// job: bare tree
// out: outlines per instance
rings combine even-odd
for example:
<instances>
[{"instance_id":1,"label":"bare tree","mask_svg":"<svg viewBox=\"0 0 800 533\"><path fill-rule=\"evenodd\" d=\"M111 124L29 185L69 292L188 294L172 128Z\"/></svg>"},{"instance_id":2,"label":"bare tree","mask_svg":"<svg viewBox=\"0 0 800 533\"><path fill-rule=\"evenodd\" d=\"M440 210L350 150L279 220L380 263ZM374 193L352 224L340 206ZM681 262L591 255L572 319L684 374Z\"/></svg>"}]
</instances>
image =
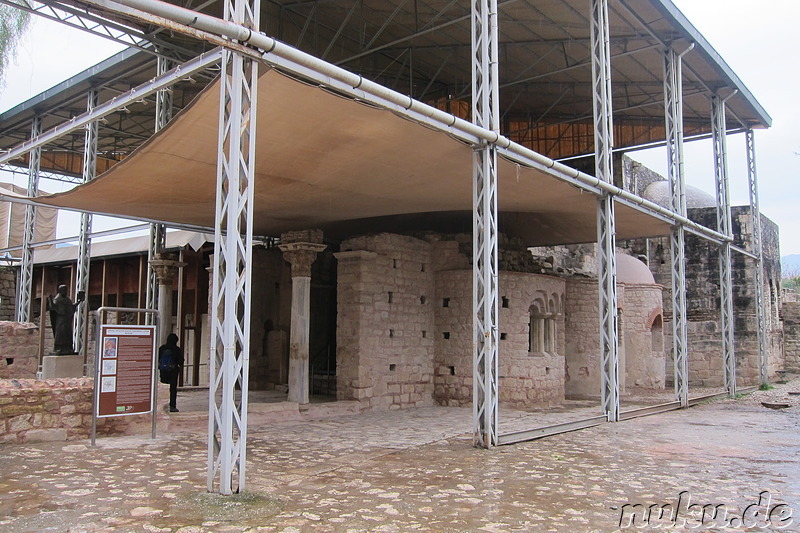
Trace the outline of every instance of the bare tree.
<instances>
[{"instance_id":1,"label":"bare tree","mask_svg":"<svg viewBox=\"0 0 800 533\"><path fill-rule=\"evenodd\" d=\"M30 21L30 13L7 4L0 4L0 88L5 85L6 72L9 64L16 52L16 48ZM19 4L21 0L12 0Z\"/></svg>"}]
</instances>

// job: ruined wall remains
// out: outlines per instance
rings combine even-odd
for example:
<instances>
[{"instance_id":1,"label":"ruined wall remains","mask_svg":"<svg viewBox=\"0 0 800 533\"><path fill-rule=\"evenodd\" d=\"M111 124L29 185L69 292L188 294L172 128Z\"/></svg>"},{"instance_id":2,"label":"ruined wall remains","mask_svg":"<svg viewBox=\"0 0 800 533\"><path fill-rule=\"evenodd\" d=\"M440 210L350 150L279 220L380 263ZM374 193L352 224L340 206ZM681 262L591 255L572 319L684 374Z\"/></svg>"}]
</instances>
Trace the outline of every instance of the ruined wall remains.
<instances>
[{"instance_id":1,"label":"ruined wall remains","mask_svg":"<svg viewBox=\"0 0 800 533\"><path fill-rule=\"evenodd\" d=\"M520 407L558 404L564 399L564 363L565 327L563 306L565 285L563 279L526 273L500 272L498 280L499 298L499 333L498 390L500 403L507 406ZM472 290L472 271L438 271L436 278L436 328L435 397L438 403L451 406L470 405L472 400L473 373ZM534 319L541 317L540 326L552 328L542 335L554 340L540 349L531 343L532 306L535 306ZM544 325L552 319L552 325Z\"/></svg>"},{"instance_id":2,"label":"ruined wall remains","mask_svg":"<svg viewBox=\"0 0 800 533\"><path fill-rule=\"evenodd\" d=\"M70 378L41 380L25 379L0 379L0 443L24 443L42 441L60 441L84 439L90 436L92 422L93 378ZM151 423L150 414L102 418L97 421L97 435L149 434ZM158 410L160 423L165 423L165 406L168 402L168 387L159 386L159 397L162 405Z\"/></svg>"},{"instance_id":3,"label":"ruined wall remains","mask_svg":"<svg viewBox=\"0 0 800 533\"><path fill-rule=\"evenodd\" d=\"M785 365L785 370L794 373L800 373L800 302L783 302L784 341Z\"/></svg>"},{"instance_id":4,"label":"ruined wall remains","mask_svg":"<svg viewBox=\"0 0 800 533\"><path fill-rule=\"evenodd\" d=\"M337 398L341 400L357 400L369 407L394 408L433 405L434 317L432 297L434 293L434 273L432 267L432 244L416 238L384 233L378 235L355 237L341 243L341 252L334 254L338 261L337 374Z\"/></svg>"},{"instance_id":5,"label":"ruined wall remains","mask_svg":"<svg viewBox=\"0 0 800 533\"><path fill-rule=\"evenodd\" d=\"M16 269L8 267L0 267L0 321L11 321L15 319L16 295Z\"/></svg>"},{"instance_id":6,"label":"ruined wall remains","mask_svg":"<svg viewBox=\"0 0 800 533\"><path fill-rule=\"evenodd\" d=\"M0 379L17 378L35 378L38 369L39 337L39 329L35 324L4 321L0 321Z\"/></svg>"}]
</instances>

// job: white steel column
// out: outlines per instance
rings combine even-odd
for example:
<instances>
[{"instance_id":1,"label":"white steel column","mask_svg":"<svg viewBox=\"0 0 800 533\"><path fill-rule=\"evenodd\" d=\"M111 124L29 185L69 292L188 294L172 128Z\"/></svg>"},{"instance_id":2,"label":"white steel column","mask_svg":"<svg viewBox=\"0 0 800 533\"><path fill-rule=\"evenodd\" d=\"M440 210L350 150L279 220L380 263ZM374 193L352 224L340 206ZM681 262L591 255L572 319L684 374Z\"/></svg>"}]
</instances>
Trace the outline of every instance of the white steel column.
<instances>
[{"instance_id":1,"label":"white steel column","mask_svg":"<svg viewBox=\"0 0 800 533\"><path fill-rule=\"evenodd\" d=\"M712 99L712 136L716 190L718 232L728 237L732 236L731 227L731 218L727 156L726 129L725 102L729 96L725 100L716 95ZM720 246L719 255L720 283L721 334L724 369L724 385L730 397L734 397L736 393L736 369L733 340L734 342L731 263L731 243L727 241Z\"/></svg>"},{"instance_id":2,"label":"white steel column","mask_svg":"<svg viewBox=\"0 0 800 533\"><path fill-rule=\"evenodd\" d=\"M23 237L22 258L18 280L18 295L16 313L16 322L30 322L30 309L33 278L33 253L32 246L35 236L36 207L32 205L26 205L25 220ZM38 195L38 188L41 148L37 147L29 152L29 164L27 196L32 198ZM35 116L32 121L31 139L38 137L41 133L42 120L40 116Z\"/></svg>"},{"instance_id":3,"label":"white steel column","mask_svg":"<svg viewBox=\"0 0 800 533\"><path fill-rule=\"evenodd\" d=\"M748 174L750 209L753 220L753 253L758 257L755 269L757 334L758 346L759 376L760 384L765 385L769 383L769 358L767 342L768 334L766 316L764 277L763 250L756 164L754 133L752 129L747 129L746 134L746 143Z\"/></svg>"},{"instance_id":4,"label":"white steel column","mask_svg":"<svg viewBox=\"0 0 800 533\"><path fill-rule=\"evenodd\" d=\"M90 259L92 215L88 213L82 213L77 262L75 297L79 302L81 294L85 296L88 292L90 268ZM95 178L96 174L98 122L94 121L86 125L83 165L83 182L87 183ZM74 316L73 333L73 345L77 354L85 355L88 313L88 300L84 300L79 306ZM98 90L92 87L87 94L87 112L91 112L98 104Z\"/></svg>"},{"instance_id":5,"label":"white steel column","mask_svg":"<svg viewBox=\"0 0 800 533\"><path fill-rule=\"evenodd\" d=\"M600 333L601 379L601 400L603 412L611 422L619 420L619 361L617 321L617 306L614 198L605 193L598 201L597 212ZM613 122L612 117L610 53L607 0L592 0L591 28L594 128L596 171L597 179L613 184L612 150L613 146Z\"/></svg>"},{"instance_id":6,"label":"white steel column","mask_svg":"<svg viewBox=\"0 0 800 533\"><path fill-rule=\"evenodd\" d=\"M497 210L497 148L493 143L486 142L474 148L473 167L474 188L473 193L473 330L474 338L473 367L473 441L475 446L487 448L497 446L498 408L498 295ZM472 0L472 91L473 123L499 134L499 113L497 0Z\"/></svg>"},{"instance_id":7,"label":"white steel column","mask_svg":"<svg viewBox=\"0 0 800 533\"><path fill-rule=\"evenodd\" d=\"M666 141L668 161L668 176L671 189L672 210L685 218L687 212L685 186L683 143L682 63L682 56L694 47L692 46L681 55L671 48L665 49L665 74L664 78ZM676 398L684 408L688 406L688 354L685 259L685 232L682 224L673 227L671 235L672 326L673 330L674 384Z\"/></svg>"},{"instance_id":8,"label":"white steel column","mask_svg":"<svg viewBox=\"0 0 800 533\"><path fill-rule=\"evenodd\" d=\"M218 477L218 491L225 495L243 491L245 484L248 382L251 296L251 267L253 236L253 198L256 132L256 104L258 64L247 56L225 49L221 66L220 121L215 223L215 236L211 328L209 412L208 491L214 491L214 480ZM224 19L248 27L257 33L260 7L259 0L249 3L245 0L225 0Z\"/></svg>"},{"instance_id":9,"label":"white steel column","mask_svg":"<svg viewBox=\"0 0 800 533\"><path fill-rule=\"evenodd\" d=\"M148 253L148 263L146 297L146 309L156 309L158 305L159 283L151 262L157 259L164 249L166 242L166 233L164 224L150 224L150 235ZM172 87L166 87L156 92L155 132L160 131L172 119ZM157 75L162 75L172 68L172 62L160 55L157 60ZM146 323L152 323L156 315L152 313L146 313Z\"/></svg>"}]
</instances>

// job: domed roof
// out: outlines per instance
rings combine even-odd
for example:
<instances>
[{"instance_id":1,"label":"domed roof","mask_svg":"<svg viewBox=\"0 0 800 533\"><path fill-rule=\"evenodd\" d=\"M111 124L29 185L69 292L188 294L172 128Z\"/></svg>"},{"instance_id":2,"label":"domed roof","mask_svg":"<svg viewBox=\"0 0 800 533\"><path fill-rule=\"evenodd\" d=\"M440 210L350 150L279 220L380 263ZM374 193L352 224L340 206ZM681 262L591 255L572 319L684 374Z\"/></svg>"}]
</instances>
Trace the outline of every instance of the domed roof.
<instances>
[{"instance_id":1,"label":"domed roof","mask_svg":"<svg viewBox=\"0 0 800 533\"><path fill-rule=\"evenodd\" d=\"M671 208L671 196L669 182L665 180L663 181L656 181L647 186L643 194L644 198L667 208ZM716 206L716 201L714 197L699 188L690 185L686 185L686 200L688 209L704 207L712 207Z\"/></svg>"},{"instance_id":2,"label":"domed roof","mask_svg":"<svg viewBox=\"0 0 800 533\"><path fill-rule=\"evenodd\" d=\"M628 284L655 284L654 278L648 266L643 262L635 257L622 253L617 252L616 258L617 282Z\"/></svg>"}]
</instances>

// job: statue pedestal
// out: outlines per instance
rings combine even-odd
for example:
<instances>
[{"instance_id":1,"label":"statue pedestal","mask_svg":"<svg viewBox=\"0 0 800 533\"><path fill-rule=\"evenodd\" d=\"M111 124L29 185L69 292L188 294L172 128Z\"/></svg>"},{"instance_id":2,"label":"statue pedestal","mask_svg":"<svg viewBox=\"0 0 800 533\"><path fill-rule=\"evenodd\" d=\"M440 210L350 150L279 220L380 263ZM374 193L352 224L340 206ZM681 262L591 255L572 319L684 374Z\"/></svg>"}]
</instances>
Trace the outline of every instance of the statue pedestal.
<instances>
[{"instance_id":1,"label":"statue pedestal","mask_svg":"<svg viewBox=\"0 0 800 533\"><path fill-rule=\"evenodd\" d=\"M59 356L44 356L42 366L42 379L83 377L83 356L79 355L63 355Z\"/></svg>"}]
</instances>

